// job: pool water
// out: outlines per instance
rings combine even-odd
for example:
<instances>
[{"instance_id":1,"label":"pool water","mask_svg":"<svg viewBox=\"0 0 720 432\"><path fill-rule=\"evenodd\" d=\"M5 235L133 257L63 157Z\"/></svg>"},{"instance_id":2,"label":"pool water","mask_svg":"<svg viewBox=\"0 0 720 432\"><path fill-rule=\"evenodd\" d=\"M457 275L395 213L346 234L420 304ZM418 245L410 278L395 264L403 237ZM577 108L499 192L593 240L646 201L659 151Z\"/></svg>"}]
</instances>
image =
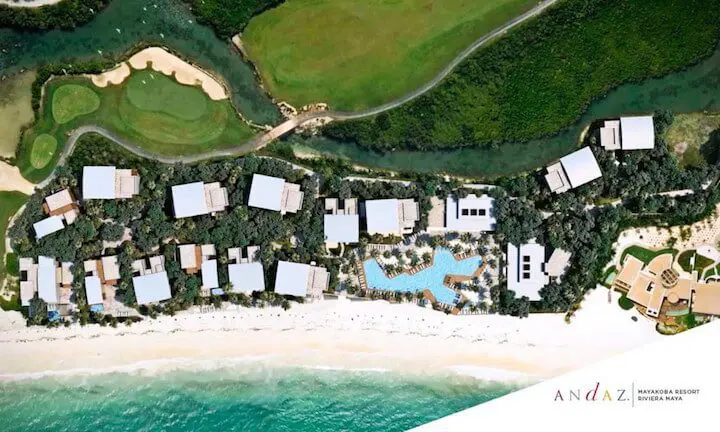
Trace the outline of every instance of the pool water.
<instances>
[{"instance_id":1,"label":"pool water","mask_svg":"<svg viewBox=\"0 0 720 432\"><path fill-rule=\"evenodd\" d=\"M387 277L375 259L369 259L364 262L364 268L368 287L372 289L405 292L416 292L428 289L432 292L438 302L448 304L454 304L456 293L442 284L446 275L456 275L471 276L482 263L481 257L476 256L457 261L449 250L440 248L435 251L434 265L412 275L402 274L391 279Z\"/></svg>"}]
</instances>

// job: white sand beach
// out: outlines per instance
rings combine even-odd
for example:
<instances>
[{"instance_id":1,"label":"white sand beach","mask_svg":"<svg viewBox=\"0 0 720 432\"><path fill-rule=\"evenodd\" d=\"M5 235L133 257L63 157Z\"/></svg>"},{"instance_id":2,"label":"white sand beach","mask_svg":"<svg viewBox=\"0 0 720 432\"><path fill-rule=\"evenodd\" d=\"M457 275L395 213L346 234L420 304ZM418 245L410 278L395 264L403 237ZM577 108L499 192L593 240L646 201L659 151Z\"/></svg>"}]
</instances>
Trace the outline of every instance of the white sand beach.
<instances>
[{"instance_id":1,"label":"white sand beach","mask_svg":"<svg viewBox=\"0 0 720 432\"><path fill-rule=\"evenodd\" d=\"M100 88L105 88L109 84L117 85L122 83L131 74L131 70L126 62L122 62L114 68L99 74L93 74L89 75L94 85Z\"/></svg>"},{"instance_id":2,"label":"white sand beach","mask_svg":"<svg viewBox=\"0 0 720 432\"><path fill-rule=\"evenodd\" d=\"M591 292L571 324L565 323L563 314L539 314L523 319L493 315L450 316L409 304L395 305L384 302L351 302L347 300L330 300L314 304L294 304L291 310L230 307L224 311L208 313L189 312L117 328L93 326L50 329L42 327L26 328L24 319L16 312L0 312L0 380L40 377L50 374L86 374L136 370L150 373L167 369L213 367L251 360L260 360L272 366L296 366L318 368L365 369L424 373L455 372L493 380L539 379L555 375L661 338L651 321L641 317L635 322L630 319L636 312L621 310L615 301L607 303L607 289L599 288Z\"/></svg>"},{"instance_id":3,"label":"white sand beach","mask_svg":"<svg viewBox=\"0 0 720 432\"><path fill-rule=\"evenodd\" d=\"M143 50L130 57L128 62L133 69L146 69L149 63L154 71L160 72L168 76L173 76L179 83L187 85L200 85L205 93L213 100L223 100L229 97L225 88L221 83L209 74L201 69L186 62L165 50L159 47L151 47Z\"/></svg>"}]
</instances>

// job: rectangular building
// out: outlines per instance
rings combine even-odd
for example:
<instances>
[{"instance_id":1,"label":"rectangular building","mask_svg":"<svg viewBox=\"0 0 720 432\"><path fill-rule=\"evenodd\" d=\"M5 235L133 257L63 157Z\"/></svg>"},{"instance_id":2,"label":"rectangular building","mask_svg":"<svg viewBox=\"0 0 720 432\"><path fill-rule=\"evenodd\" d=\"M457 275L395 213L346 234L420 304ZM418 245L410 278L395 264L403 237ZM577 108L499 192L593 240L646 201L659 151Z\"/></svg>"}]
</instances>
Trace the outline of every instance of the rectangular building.
<instances>
[{"instance_id":1,"label":"rectangular building","mask_svg":"<svg viewBox=\"0 0 720 432\"><path fill-rule=\"evenodd\" d=\"M127 169L117 169L113 166L85 166L83 169L83 199L87 200L94 199L127 199L139 193L140 179L136 171Z\"/></svg>"},{"instance_id":2,"label":"rectangular building","mask_svg":"<svg viewBox=\"0 0 720 432\"><path fill-rule=\"evenodd\" d=\"M478 197L472 193L466 197L458 199L452 195L446 198L446 228L448 231L465 232L487 232L494 231L496 227L496 219L494 215L494 199L486 195Z\"/></svg>"},{"instance_id":3,"label":"rectangular building","mask_svg":"<svg viewBox=\"0 0 720 432\"><path fill-rule=\"evenodd\" d=\"M585 147L581 149L563 157L560 161L552 165L547 168L546 180L552 192L557 193L562 193L590 182L602 176L600 168L590 147Z\"/></svg>"},{"instance_id":4,"label":"rectangular building","mask_svg":"<svg viewBox=\"0 0 720 432\"><path fill-rule=\"evenodd\" d=\"M275 286L275 293L282 295L289 295L297 297L304 297L319 298L329 285L329 276L326 269L312 265L296 263L284 261L278 263Z\"/></svg>"},{"instance_id":5,"label":"rectangular building","mask_svg":"<svg viewBox=\"0 0 720 432\"><path fill-rule=\"evenodd\" d=\"M393 235L397 235L410 234L414 230L416 222L420 219L418 203L411 199L383 199L379 200L369 200L365 202L365 214L367 230L368 234Z\"/></svg>"},{"instance_id":6,"label":"rectangular building","mask_svg":"<svg viewBox=\"0 0 720 432\"><path fill-rule=\"evenodd\" d=\"M249 206L279 212L283 215L287 213L297 213L302 207L304 195L298 184L288 183L282 178L273 177L260 174L254 174L252 181L248 204Z\"/></svg>"},{"instance_id":7,"label":"rectangular building","mask_svg":"<svg viewBox=\"0 0 720 432\"><path fill-rule=\"evenodd\" d=\"M549 283L549 277L545 269L545 246L534 243L525 244L517 246L509 243L507 250L507 288L515 292L517 298L526 296L532 301L537 301L541 299L540 290Z\"/></svg>"},{"instance_id":8,"label":"rectangular building","mask_svg":"<svg viewBox=\"0 0 720 432\"><path fill-rule=\"evenodd\" d=\"M621 117L620 120L613 120L605 121L604 125L600 130L600 138L601 146L610 151L621 150L644 150L653 149L655 145L655 134L653 116L631 116L629 117Z\"/></svg>"},{"instance_id":9,"label":"rectangular building","mask_svg":"<svg viewBox=\"0 0 720 432\"><path fill-rule=\"evenodd\" d=\"M181 218L190 217L208 214L214 214L225 210L228 205L228 198L227 189L221 186L219 182L206 184L202 182L196 182L187 184L173 186L172 189L174 212L176 218Z\"/></svg>"},{"instance_id":10,"label":"rectangular building","mask_svg":"<svg viewBox=\"0 0 720 432\"><path fill-rule=\"evenodd\" d=\"M157 303L172 298L168 277L165 268L165 261L163 256L157 256L148 258L149 266L146 265L145 259L137 260L132 265L134 271L137 275L133 277L133 285L138 305Z\"/></svg>"},{"instance_id":11,"label":"rectangular building","mask_svg":"<svg viewBox=\"0 0 720 432\"><path fill-rule=\"evenodd\" d=\"M358 243L359 239L359 216L357 206L357 199L346 199L341 201L336 198L326 198L325 203L324 228L325 240L328 245L336 245L341 243L350 244Z\"/></svg>"}]
</instances>

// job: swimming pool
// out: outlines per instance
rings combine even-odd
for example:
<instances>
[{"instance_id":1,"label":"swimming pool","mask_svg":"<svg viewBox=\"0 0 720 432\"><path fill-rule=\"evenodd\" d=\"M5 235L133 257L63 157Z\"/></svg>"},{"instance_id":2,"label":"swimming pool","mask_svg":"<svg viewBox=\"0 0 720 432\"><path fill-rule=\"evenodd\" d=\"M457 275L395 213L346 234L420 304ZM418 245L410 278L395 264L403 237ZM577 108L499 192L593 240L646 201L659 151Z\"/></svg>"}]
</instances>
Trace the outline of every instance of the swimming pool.
<instances>
[{"instance_id":1,"label":"swimming pool","mask_svg":"<svg viewBox=\"0 0 720 432\"><path fill-rule=\"evenodd\" d=\"M413 275L403 274L391 279L387 277L375 259L369 259L364 262L364 268L368 287L372 289L406 292L416 292L427 288L432 292L438 302L453 305L456 293L442 284L446 275L460 275L471 276L478 268L482 262L481 257L475 256L457 262L449 250L440 248L435 251L434 265Z\"/></svg>"}]
</instances>

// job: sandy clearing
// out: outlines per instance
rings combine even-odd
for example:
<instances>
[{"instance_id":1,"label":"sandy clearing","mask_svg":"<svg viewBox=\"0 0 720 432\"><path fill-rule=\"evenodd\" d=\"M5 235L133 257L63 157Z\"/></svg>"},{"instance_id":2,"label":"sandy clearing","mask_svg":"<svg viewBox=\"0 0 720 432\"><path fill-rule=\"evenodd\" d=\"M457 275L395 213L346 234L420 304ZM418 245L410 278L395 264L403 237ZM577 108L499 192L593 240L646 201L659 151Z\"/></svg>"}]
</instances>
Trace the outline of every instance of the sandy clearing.
<instances>
[{"instance_id":1,"label":"sandy clearing","mask_svg":"<svg viewBox=\"0 0 720 432\"><path fill-rule=\"evenodd\" d=\"M39 7L47 5L50 5L58 3L63 0L18 0L20 1L14 0L0 0L0 4L4 4L12 7L16 7L20 8L24 7L29 8Z\"/></svg>"},{"instance_id":2,"label":"sandy clearing","mask_svg":"<svg viewBox=\"0 0 720 432\"><path fill-rule=\"evenodd\" d=\"M151 47L143 50L132 56L128 61L130 65L133 69L146 69L149 62L153 70L160 72L168 76L174 76L179 83L187 85L200 85L212 100L220 100L227 99L228 95L224 86L207 73L196 67L188 63L159 47Z\"/></svg>"},{"instance_id":3,"label":"sandy clearing","mask_svg":"<svg viewBox=\"0 0 720 432\"><path fill-rule=\"evenodd\" d=\"M100 74L93 75L89 75L94 85L101 88L105 88L109 84L117 85L122 83L125 79L129 77L131 73L131 69L126 62L122 62L113 69L107 71Z\"/></svg>"},{"instance_id":4,"label":"sandy clearing","mask_svg":"<svg viewBox=\"0 0 720 432\"><path fill-rule=\"evenodd\" d=\"M17 167L7 164L6 162L0 161L0 191L19 191L30 196L33 193L35 185L23 177Z\"/></svg>"}]
</instances>

